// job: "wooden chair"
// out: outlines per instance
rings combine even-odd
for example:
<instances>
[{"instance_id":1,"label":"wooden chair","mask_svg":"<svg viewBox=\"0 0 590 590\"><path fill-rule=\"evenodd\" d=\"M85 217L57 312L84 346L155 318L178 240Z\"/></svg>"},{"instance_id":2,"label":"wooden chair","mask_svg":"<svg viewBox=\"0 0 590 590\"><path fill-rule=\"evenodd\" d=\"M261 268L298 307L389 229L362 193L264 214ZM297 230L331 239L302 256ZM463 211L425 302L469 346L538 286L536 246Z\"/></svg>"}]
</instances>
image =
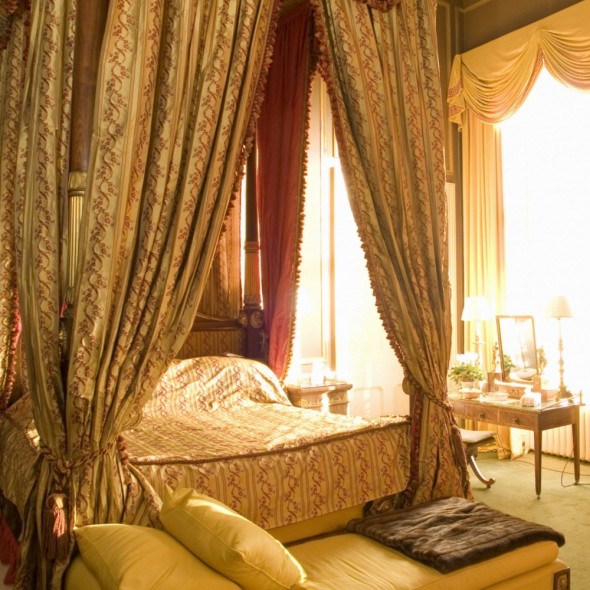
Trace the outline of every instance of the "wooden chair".
<instances>
[{"instance_id":1,"label":"wooden chair","mask_svg":"<svg viewBox=\"0 0 590 590\"><path fill-rule=\"evenodd\" d=\"M489 488L496 480L492 477L486 478L482 473L476 461L478 450L480 446L495 442L496 433L492 431L479 431L460 429L462 439L465 451L467 461L477 478Z\"/></svg>"}]
</instances>

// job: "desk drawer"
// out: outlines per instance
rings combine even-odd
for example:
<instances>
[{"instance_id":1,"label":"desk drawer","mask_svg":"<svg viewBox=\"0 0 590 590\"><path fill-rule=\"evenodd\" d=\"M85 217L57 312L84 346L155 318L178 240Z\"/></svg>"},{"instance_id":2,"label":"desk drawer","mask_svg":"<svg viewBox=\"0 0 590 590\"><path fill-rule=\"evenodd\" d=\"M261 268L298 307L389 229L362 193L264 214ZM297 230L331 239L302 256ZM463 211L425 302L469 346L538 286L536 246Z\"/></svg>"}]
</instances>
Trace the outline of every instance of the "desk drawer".
<instances>
[{"instance_id":1,"label":"desk drawer","mask_svg":"<svg viewBox=\"0 0 590 590\"><path fill-rule=\"evenodd\" d=\"M464 414L465 418L486 422L497 423L498 417L498 408L490 406L488 407L482 404L474 405L465 404Z\"/></svg>"},{"instance_id":2,"label":"desk drawer","mask_svg":"<svg viewBox=\"0 0 590 590\"><path fill-rule=\"evenodd\" d=\"M498 412L498 423L516 428L533 429L535 425L535 415L530 412L521 412L513 410L504 410L500 409Z\"/></svg>"}]
</instances>

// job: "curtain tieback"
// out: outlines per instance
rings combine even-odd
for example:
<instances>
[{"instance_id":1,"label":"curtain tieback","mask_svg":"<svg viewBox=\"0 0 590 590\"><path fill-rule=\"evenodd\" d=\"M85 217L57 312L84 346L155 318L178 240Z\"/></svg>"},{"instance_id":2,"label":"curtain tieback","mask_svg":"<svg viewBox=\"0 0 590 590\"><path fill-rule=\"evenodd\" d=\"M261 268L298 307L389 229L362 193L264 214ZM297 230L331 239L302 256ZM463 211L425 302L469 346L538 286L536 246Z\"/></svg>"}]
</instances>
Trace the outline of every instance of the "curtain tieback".
<instances>
[{"instance_id":1,"label":"curtain tieback","mask_svg":"<svg viewBox=\"0 0 590 590\"><path fill-rule=\"evenodd\" d=\"M86 454L74 460L69 460L62 457L56 457L54 453L47 447L43 445L40 446L40 453L48 462L52 464L55 471L62 476L67 475L73 470L95 462L97 459L111 451L116 443L119 452L119 456L122 463L126 463L128 459L123 437L119 435L116 440L109 442L104 446L91 453Z\"/></svg>"},{"instance_id":2,"label":"curtain tieback","mask_svg":"<svg viewBox=\"0 0 590 590\"><path fill-rule=\"evenodd\" d=\"M57 493L47 497L43 513L43 523L42 536L44 555L50 560L55 559L63 561L68 557L71 537L68 525L68 498L65 494Z\"/></svg>"},{"instance_id":3,"label":"curtain tieback","mask_svg":"<svg viewBox=\"0 0 590 590\"><path fill-rule=\"evenodd\" d=\"M69 511L69 499L66 493L61 492L51 494L47 497L43 511L42 538L44 553L47 559L56 559L62 561L68 558L71 541L71 527ZM40 451L43 457L52 464L54 469L60 475L62 489L66 488L65 479L70 475L72 470L92 463L112 450L113 446L117 445L120 459L123 464L127 463L128 458L125 448L123 436L119 435L116 440L112 441L103 447L92 453L83 456L78 459L71 461L56 456L45 446L41 446Z\"/></svg>"}]
</instances>

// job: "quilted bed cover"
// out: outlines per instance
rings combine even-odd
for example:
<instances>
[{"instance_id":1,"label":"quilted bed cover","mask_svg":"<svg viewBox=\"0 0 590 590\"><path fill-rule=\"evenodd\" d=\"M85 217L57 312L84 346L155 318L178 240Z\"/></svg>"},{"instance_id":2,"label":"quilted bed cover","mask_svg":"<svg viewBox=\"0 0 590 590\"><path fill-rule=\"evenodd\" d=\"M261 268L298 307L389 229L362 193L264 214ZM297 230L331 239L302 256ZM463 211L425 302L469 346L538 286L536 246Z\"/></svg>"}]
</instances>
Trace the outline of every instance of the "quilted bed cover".
<instances>
[{"instance_id":1,"label":"quilted bed cover","mask_svg":"<svg viewBox=\"0 0 590 590\"><path fill-rule=\"evenodd\" d=\"M192 487L225 503L263 528L269 529L309 519L402 491L406 486L409 470L409 424L404 417L385 417L373 420L318 412L294 407L271 370L261 363L243 358L219 356L174 361L160 381L154 394L143 410L143 418L137 426L123 433L130 462L147 480L161 497L166 487ZM36 452L37 436L24 398L12 407L0 426L1 442L14 448L13 461L6 460L0 467L0 487L20 512L19 499L25 497Z\"/></svg>"}]
</instances>

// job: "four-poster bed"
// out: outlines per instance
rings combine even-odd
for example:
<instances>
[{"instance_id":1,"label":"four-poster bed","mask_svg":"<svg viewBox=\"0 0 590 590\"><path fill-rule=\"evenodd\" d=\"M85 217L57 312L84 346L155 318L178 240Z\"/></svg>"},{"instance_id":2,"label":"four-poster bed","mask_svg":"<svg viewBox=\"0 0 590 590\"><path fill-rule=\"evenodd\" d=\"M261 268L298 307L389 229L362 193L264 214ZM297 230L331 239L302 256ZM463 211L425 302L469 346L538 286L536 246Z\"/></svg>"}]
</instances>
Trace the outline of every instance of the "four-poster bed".
<instances>
[{"instance_id":1,"label":"four-poster bed","mask_svg":"<svg viewBox=\"0 0 590 590\"><path fill-rule=\"evenodd\" d=\"M24 383L39 444L30 492L19 498L22 522L17 588L58 587L74 547L73 529L90 523L147 521L159 503L128 460L121 435L135 425L141 409L194 326L221 235L232 240L227 217L258 127L257 196L260 230L261 276L270 365L281 379L290 358L305 153L307 93L314 62L327 82L345 179L383 325L405 373L404 391L413 397L409 452L408 481L400 501L407 506L448 495L471 495L459 433L445 395L450 346L450 318L441 94L435 38L435 0L319 0L281 5L273 0L235 2L145 1L91 3L92 10L79 10L76 0L48 0L36 4L15 0L0 7L5 45L1 55L2 129L1 226L6 265L2 268L2 339L6 355L2 366L1 419L7 422L14 371L14 345L19 329ZM259 317L256 300L246 301L244 323ZM300 47L294 64L289 62L293 42ZM264 102L265 91L284 98Z\"/></svg>"}]
</instances>

